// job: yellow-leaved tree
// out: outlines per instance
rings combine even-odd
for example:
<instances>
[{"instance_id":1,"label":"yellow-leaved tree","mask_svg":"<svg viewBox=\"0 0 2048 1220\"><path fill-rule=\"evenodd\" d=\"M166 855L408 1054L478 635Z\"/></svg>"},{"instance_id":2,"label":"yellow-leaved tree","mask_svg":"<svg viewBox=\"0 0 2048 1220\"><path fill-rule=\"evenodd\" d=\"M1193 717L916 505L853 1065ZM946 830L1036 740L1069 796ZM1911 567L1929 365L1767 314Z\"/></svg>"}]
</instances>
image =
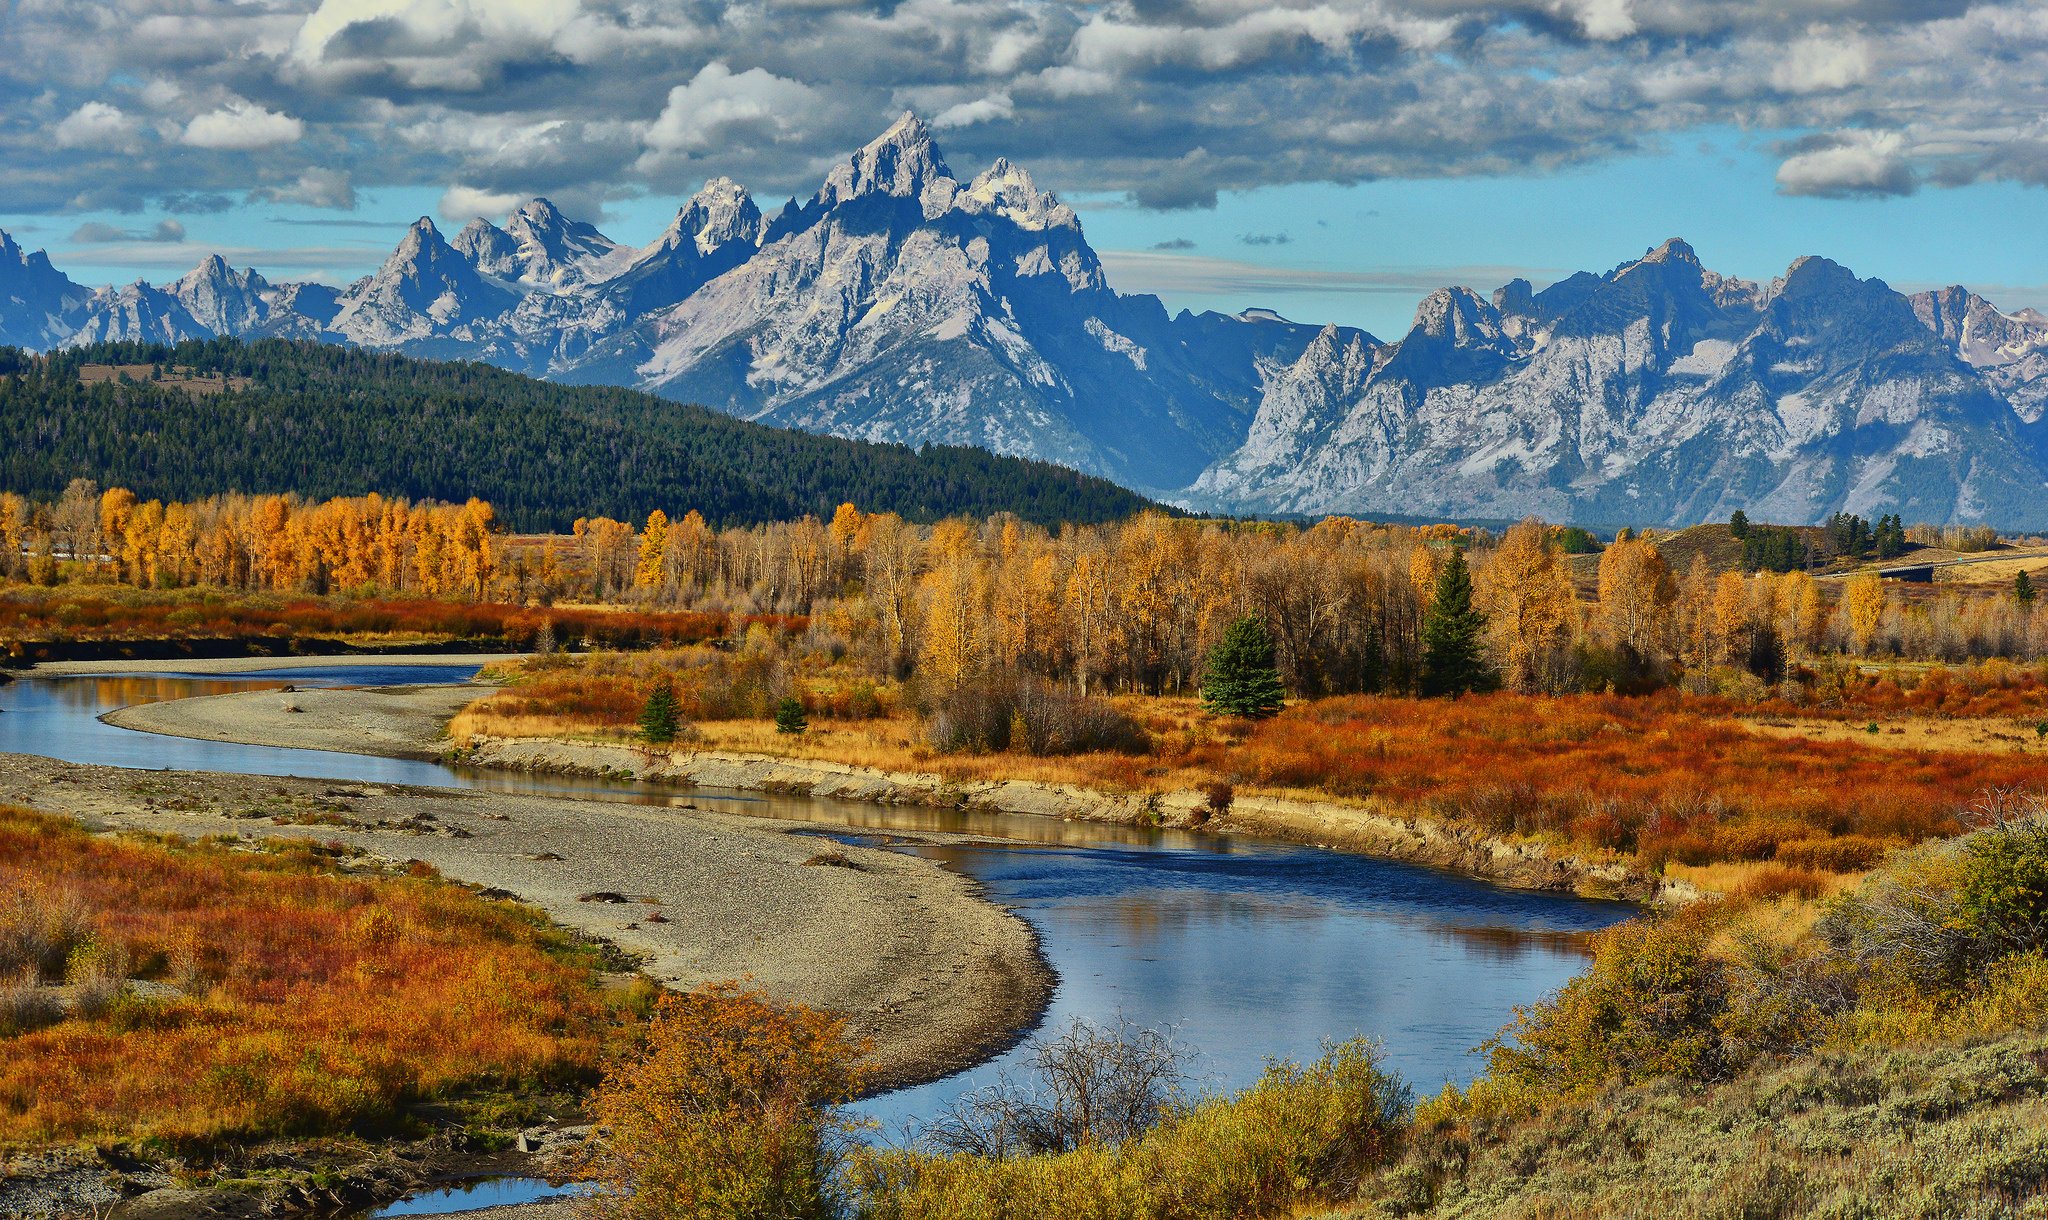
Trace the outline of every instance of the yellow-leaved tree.
<instances>
[{"instance_id":1,"label":"yellow-leaved tree","mask_svg":"<svg viewBox=\"0 0 2048 1220\"><path fill-rule=\"evenodd\" d=\"M1843 609L1851 641L1858 652L1867 654L1870 650L1883 619L1887 597L1881 578L1872 573L1866 573L1851 578L1847 583L1843 600Z\"/></svg>"},{"instance_id":2,"label":"yellow-leaved tree","mask_svg":"<svg viewBox=\"0 0 2048 1220\"><path fill-rule=\"evenodd\" d=\"M1612 643L1640 662L1664 654L1672 629L1672 608L1677 598L1677 583L1660 551L1650 542L1633 539L1618 539L1604 550L1599 564L1598 593L1601 620Z\"/></svg>"},{"instance_id":3,"label":"yellow-leaved tree","mask_svg":"<svg viewBox=\"0 0 2048 1220\"><path fill-rule=\"evenodd\" d=\"M1527 692L1548 689L1556 681L1559 656L1571 642L1576 605L1567 567L1550 542L1548 528L1531 518L1511 527L1475 582L1491 633L1503 681L1510 689Z\"/></svg>"}]
</instances>

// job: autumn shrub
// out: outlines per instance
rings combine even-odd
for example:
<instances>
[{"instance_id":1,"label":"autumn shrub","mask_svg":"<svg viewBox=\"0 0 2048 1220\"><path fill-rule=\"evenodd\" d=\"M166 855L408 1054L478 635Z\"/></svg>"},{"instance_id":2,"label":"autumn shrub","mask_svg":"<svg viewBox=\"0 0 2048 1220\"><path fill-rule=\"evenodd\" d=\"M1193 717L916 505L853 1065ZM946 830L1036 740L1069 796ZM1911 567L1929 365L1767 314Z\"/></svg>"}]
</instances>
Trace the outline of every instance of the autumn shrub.
<instances>
[{"instance_id":1,"label":"autumn shrub","mask_svg":"<svg viewBox=\"0 0 2048 1220\"><path fill-rule=\"evenodd\" d=\"M1805 826L1780 820L1739 820L1715 826L1713 837L1717 858L1740 861L1767 860L1777 856L1786 840L1799 838L1811 832Z\"/></svg>"},{"instance_id":2,"label":"autumn shrub","mask_svg":"<svg viewBox=\"0 0 2048 1220\"><path fill-rule=\"evenodd\" d=\"M1900 857L1832 906L1816 928L1835 950L1851 958L1876 981L1924 994L1965 988L1977 982L1997 961L2012 955L2038 952L2048 945L2048 819L2038 798L1995 795L1997 820L1958 839L1930 845ZM2011 805L2023 803L2028 812L2012 817Z\"/></svg>"},{"instance_id":3,"label":"autumn shrub","mask_svg":"<svg viewBox=\"0 0 2048 1220\"><path fill-rule=\"evenodd\" d=\"M1637 855L1644 864L1749 858L1770 835L1787 842L1862 836L1854 852L1869 856L1872 844L1910 843L1958 832L1971 794L1990 788L2048 788L2048 762L2035 755L1873 749L1859 742L1807 740L1754 733L1733 717L1731 705L1666 694L1646 697L1476 695L1448 702L1351 695L1298 706L1248 728L1241 743L1219 739L1188 748L1182 765L1230 776L1238 785L1314 791L1423 807L1442 820L1509 834L1549 834ZM1830 867L1820 859L1778 859L1793 867Z\"/></svg>"},{"instance_id":4,"label":"autumn shrub","mask_svg":"<svg viewBox=\"0 0 2048 1220\"><path fill-rule=\"evenodd\" d=\"M1737 897L1768 900L1791 896L1804 899L1818 898L1826 891L1827 881L1823 875L1809 868L1797 868L1780 865L1767 865L1754 873L1743 882L1736 892Z\"/></svg>"},{"instance_id":5,"label":"autumn shrub","mask_svg":"<svg viewBox=\"0 0 2048 1220\"><path fill-rule=\"evenodd\" d=\"M377 637L473 641L517 649L533 648L545 632L583 647L633 649L703 644L757 627L777 633L802 633L809 623L803 616L687 610L664 611L553 607L541 612L519 604L418 597L301 597L208 588L159 591L92 585L45 589L11 586L0 592L0 636L28 644L89 640L329 638L374 642Z\"/></svg>"},{"instance_id":6,"label":"autumn shrub","mask_svg":"<svg viewBox=\"0 0 2048 1220\"><path fill-rule=\"evenodd\" d=\"M803 1006L781 1006L760 992L726 982L663 998L647 1032L644 1050L609 1069L591 1104L602 1135L590 1166L610 1188L593 1200L594 1213L609 1220L823 1220L838 1215L840 1186L836 1172L859 1125L840 1108L860 1093L868 1076L858 1061L867 1048L848 1037L844 1020Z\"/></svg>"},{"instance_id":7,"label":"autumn shrub","mask_svg":"<svg viewBox=\"0 0 2048 1220\"><path fill-rule=\"evenodd\" d=\"M1099 752L1141 754L1150 750L1150 739L1140 724L1104 699L1081 695L1031 675L989 675L954 685L932 699L925 716L925 737L932 747L943 752L999 752L1012 749L1035 755L1052 756Z\"/></svg>"},{"instance_id":8,"label":"autumn shrub","mask_svg":"<svg viewBox=\"0 0 2048 1220\"><path fill-rule=\"evenodd\" d=\"M86 923L61 966L72 1003L60 1020L9 1036L0 1053L0 1146L88 1139L154 1140L174 1149L199 1152L224 1140L389 1129L415 1103L566 1088L591 1079L621 1017L600 997L597 957L531 910L485 899L441 881L337 871L333 853L296 840L269 851L145 838L99 839L64 819L0 808L0 894L15 896L36 887L74 900ZM150 999L126 994L131 974L169 983L180 993Z\"/></svg>"},{"instance_id":9,"label":"autumn shrub","mask_svg":"<svg viewBox=\"0 0 2048 1220\"><path fill-rule=\"evenodd\" d=\"M918 1130L916 1144L928 1151L994 1157L1065 1152L1088 1146L1116 1146L1141 1136L1183 1105L1188 1084L1184 1052L1167 1035L1120 1020L1103 1026L1078 1017L1056 1034L1035 1036L1019 1069L1003 1069L995 1082L956 1100Z\"/></svg>"},{"instance_id":10,"label":"autumn shrub","mask_svg":"<svg viewBox=\"0 0 2048 1220\"><path fill-rule=\"evenodd\" d=\"M64 1019L65 1008L58 994L52 989L43 985L33 969L23 969L9 977L0 977L0 1038L9 1038L41 1029Z\"/></svg>"},{"instance_id":11,"label":"autumn shrub","mask_svg":"<svg viewBox=\"0 0 2048 1220\"><path fill-rule=\"evenodd\" d=\"M1487 1105L1507 1110L1525 1109L1549 1098L1585 1094L1605 1084L1672 1076L1698 1080L1718 1078L1727 1067L1717 1020L1728 1002L1724 962L1709 949L1716 913L1695 911L1623 924L1598 934L1591 967L1552 997L1520 1011L1508 1028L1485 1045L1489 1071L1473 1090Z\"/></svg>"},{"instance_id":12,"label":"autumn shrub","mask_svg":"<svg viewBox=\"0 0 2048 1220\"><path fill-rule=\"evenodd\" d=\"M0 975L25 975L33 979L61 981L72 952L89 939L92 930L88 911L75 893L54 891L38 879L24 878L17 889L0 896Z\"/></svg>"},{"instance_id":13,"label":"autumn shrub","mask_svg":"<svg viewBox=\"0 0 2048 1220\"><path fill-rule=\"evenodd\" d=\"M1312 1064L1272 1063L1259 1082L1234 1096L1200 1100L1166 1116L1154 1127L1119 1144L1085 1143L1069 1151L1000 1156L864 1149L850 1164L855 1215L863 1220L1031 1220L1054 1216L1090 1220L1222 1220L1274 1214L1351 1199L1362 1179L1397 1155L1413 1103L1409 1088L1385 1069L1376 1045L1356 1040L1330 1047Z\"/></svg>"},{"instance_id":14,"label":"autumn shrub","mask_svg":"<svg viewBox=\"0 0 2048 1220\"><path fill-rule=\"evenodd\" d=\"M1828 838L1803 838L1777 843L1773 858L1779 862L1794 867L1834 873L1851 873L1867 870L1880 862L1891 846L1885 842L1865 835L1845 834Z\"/></svg>"}]
</instances>

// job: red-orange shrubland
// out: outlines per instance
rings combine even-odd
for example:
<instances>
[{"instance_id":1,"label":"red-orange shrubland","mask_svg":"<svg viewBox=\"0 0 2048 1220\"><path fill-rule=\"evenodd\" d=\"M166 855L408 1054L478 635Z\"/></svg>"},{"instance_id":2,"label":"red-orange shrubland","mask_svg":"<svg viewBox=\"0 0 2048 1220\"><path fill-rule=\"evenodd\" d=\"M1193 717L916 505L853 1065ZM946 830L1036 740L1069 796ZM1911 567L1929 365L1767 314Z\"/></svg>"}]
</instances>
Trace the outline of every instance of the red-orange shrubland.
<instances>
[{"instance_id":1,"label":"red-orange shrubland","mask_svg":"<svg viewBox=\"0 0 2048 1220\"><path fill-rule=\"evenodd\" d=\"M147 1138L190 1149L235 1138L386 1128L412 1103L492 1090L541 1090L590 1080L618 1028L617 1012L598 996L595 957L530 911L427 878L340 875L332 854L304 842L262 852L154 840L97 838L65 819L0 807L0 891L39 891L85 913L92 950L180 990L171 998L124 997L93 1016L77 1014L0 1044L0 1145Z\"/></svg>"},{"instance_id":2,"label":"red-orange shrubland","mask_svg":"<svg viewBox=\"0 0 2048 1220\"><path fill-rule=\"evenodd\" d=\"M1357 695L1298 705L1237 740L1192 746L1180 761L1261 787L1311 790L1427 808L1448 821L1470 823L1497 833L1551 834L1644 857L1698 863L1727 858L1769 858L1778 843L1841 835L1903 843L1956 832L1958 812L1987 789L2048 790L2048 761L2037 756L1873 749L1847 742L1821 742L1751 733L1717 706L1672 695L1519 697L1501 694L1437 702Z\"/></svg>"},{"instance_id":3,"label":"red-orange shrubland","mask_svg":"<svg viewBox=\"0 0 2048 1220\"><path fill-rule=\"evenodd\" d=\"M758 625L775 632L803 631L808 622L800 616L731 614L721 611L669 611L591 607L542 607L503 603L410 599L278 598L217 592L152 592L74 585L52 591L19 585L0 592L0 637L17 656L29 656L74 642L207 641L258 643L281 647L291 641L327 639L352 644L464 641L516 649L533 648L545 630L561 643L611 648L672 647L710 641Z\"/></svg>"}]
</instances>

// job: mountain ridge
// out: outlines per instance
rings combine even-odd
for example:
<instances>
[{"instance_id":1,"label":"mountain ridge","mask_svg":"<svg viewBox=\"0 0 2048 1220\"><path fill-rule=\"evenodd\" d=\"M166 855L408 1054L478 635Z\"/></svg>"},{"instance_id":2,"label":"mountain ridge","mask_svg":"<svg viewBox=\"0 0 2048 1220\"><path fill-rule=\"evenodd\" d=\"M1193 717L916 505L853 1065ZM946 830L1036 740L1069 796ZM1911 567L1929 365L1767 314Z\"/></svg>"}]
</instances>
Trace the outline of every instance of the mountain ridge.
<instances>
[{"instance_id":1,"label":"mountain ridge","mask_svg":"<svg viewBox=\"0 0 2048 1220\"><path fill-rule=\"evenodd\" d=\"M1004 157L964 180L947 162L929 125L910 112L833 166L814 193L767 216L739 183L713 177L647 247L625 246L539 197L515 208L502 227L478 217L450 240L422 216L377 271L343 288L271 282L213 256L172 284L83 290L0 233L0 338L31 348L123 339L308 338L424 357L474 359L567 384L627 385L755 421L868 440L971 445L1071 466L1191 507L1234 513L1415 513L1679 523L1735 506L1811 520L1841 509L2048 529L2048 315L2004 312L1960 286L1908 296L1810 255L1767 284L1714 273L1676 237L1604 273L1580 272L1540 289L1516 279L1487 295L1456 285L1427 295L1407 333L1388 343L1353 328L1296 324L1265 311L1196 314L1113 289L1073 210Z\"/></svg>"}]
</instances>

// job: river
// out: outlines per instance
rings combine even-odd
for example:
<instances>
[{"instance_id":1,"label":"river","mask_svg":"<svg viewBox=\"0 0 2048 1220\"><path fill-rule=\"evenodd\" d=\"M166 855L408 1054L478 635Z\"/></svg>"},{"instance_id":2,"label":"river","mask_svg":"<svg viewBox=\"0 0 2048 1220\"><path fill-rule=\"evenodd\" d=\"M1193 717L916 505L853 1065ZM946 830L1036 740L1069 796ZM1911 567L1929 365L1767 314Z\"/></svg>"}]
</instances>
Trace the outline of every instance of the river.
<instances>
[{"instance_id":1,"label":"river","mask_svg":"<svg viewBox=\"0 0 2048 1220\"><path fill-rule=\"evenodd\" d=\"M1236 1089L1256 1079L1268 1055L1312 1058L1323 1041L1363 1034L1383 1040L1389 1064L1423 1093L1470 1079L1482 1065L1472 1049L1511 1019L1514 1007L1544 997L1583 968L1579 936L1630 917L1629 905L1512 890L1428 869L1323 850L1222 836L698 789L555 779L361 755L229 744L144 734L103 724L99 715L128 704L288 684L365 686L464 681L473 668L324 664L245 677L158 675L25 679L0 688L0 752L38 754L81 763L532 792L703 807L813 821L826 834L888 844L892 832L968 831L1005 840L942 845L897 844L975 879L991 898L1029 920L1060 979L1047 1020L1057 1026L1076 1016L1166 1028L1191 1052L1194 1074L1207 1088ZM873 1099L862 1106L889 1138L1018 1059L1015 1051L958 1076Z\"/></svg>"}]
</instances>

